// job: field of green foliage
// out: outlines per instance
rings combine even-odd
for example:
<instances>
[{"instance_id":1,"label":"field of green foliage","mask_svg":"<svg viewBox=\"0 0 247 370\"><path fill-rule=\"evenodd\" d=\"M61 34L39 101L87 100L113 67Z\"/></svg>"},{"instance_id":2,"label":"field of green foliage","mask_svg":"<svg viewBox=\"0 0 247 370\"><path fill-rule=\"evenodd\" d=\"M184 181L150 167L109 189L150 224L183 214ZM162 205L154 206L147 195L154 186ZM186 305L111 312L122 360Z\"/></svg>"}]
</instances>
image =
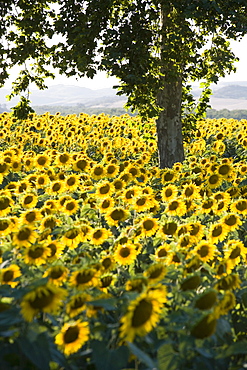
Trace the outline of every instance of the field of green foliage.
<instances>
[{"instance_id":1,"label":"field of green foliage","mask_svg":"<svg viewBox=\"0 0 247 370\"><path fill-rule=\"evenodd\" d=\"M171 370L244 370L247 366L247 284L246 280L247 248L247 120L220 119L199 121L193 140L185 144L186 161L174 165L172 169L159 170L154 120L143 123L139 117L96 115L31 114L27 120L18 121L7 112L0 115L0 370L78 370L140 370L144 369Z\"/></svg>"}]
</instances>

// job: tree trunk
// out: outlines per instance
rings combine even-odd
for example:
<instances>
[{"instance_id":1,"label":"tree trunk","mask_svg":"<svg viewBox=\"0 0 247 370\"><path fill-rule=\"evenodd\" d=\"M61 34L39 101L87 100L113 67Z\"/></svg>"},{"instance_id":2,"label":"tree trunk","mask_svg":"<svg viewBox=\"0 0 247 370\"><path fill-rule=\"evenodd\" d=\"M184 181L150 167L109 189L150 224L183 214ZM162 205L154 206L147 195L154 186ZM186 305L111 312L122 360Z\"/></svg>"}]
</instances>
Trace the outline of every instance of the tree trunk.
<instances>
[{"instance_id":1,"label":"tree trunk","mask_svg":"<svg viewBox=\"0 0 247 370\"><path fill-rule=\"evenodd\" d=\"M163 109L156 121L156 126L158 143L159 161L160 168L172 167L174 163L184 161L184 154L182 133L181 112L182 86L181 78L176 80L167 82L164 81L164 88L159 91L157 98L158 105Z\"/></svg>"}]
</instances>

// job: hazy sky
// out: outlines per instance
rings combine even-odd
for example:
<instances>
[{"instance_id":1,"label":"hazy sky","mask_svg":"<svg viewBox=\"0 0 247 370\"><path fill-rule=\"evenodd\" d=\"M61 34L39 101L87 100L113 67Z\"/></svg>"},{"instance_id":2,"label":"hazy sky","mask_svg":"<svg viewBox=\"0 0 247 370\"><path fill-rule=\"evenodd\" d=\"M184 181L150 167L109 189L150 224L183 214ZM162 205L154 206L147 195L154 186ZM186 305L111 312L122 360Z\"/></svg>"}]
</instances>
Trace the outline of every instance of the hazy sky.
<instances>
[{"instance_id":1,"label":"hazy sky","mask_svg":"<svg viewBox=\"0 0 247 370\"><path fill-rule=\"evenodd\" d=\"M87 78L81 78L77 80L73 77L68 78L64 76L58 74L54 80L50 79L47 79L46 82L48 86L60 84L81 86L93 89L110 88L114 85L118 84L118 80L114 77L107 77L105 73L99 72L96 77L92 80ZM236 63L237 71L236 73L232 73L223 79L220 79L220 82L243 81L247 81L247 35L240 41L231 41L231 45L232 49L236 56L240 58L240 62ZM11 80L6 82L5 87L11 87ZM13 75L16 73L12 73L12 77Z\"/></svg>"}]
</instances>

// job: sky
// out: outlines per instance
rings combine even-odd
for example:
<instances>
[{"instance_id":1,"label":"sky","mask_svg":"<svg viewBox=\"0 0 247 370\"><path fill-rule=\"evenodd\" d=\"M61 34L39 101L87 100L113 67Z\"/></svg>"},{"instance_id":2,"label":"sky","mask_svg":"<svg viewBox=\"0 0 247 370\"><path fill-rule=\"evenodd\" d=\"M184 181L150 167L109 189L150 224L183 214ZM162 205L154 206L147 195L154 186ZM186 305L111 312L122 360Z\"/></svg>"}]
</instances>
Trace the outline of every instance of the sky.
<instances>
[{"instance_id":1,"label":"sky","mask_svg":"<svg viewBox=\"0 0 247 370\"><path fill-rule=\"evenodd\" d=\"M96 76L92 79L84 78L77 79L74 77L67 78L67 77L57 74L56 78L53 80L50 78L45 80L48 87L50 86L60 84L68 85L72 85L90 88L91 89L113 88L112 87L118 84L118 80L114 77L107 77L106 73L102 72L98 72ZM235 54L240 60L240 61L236 63L237 71L236 73L232 73L224 78L221 78L219 82L247 81L247 34L241 41L231 41L231 46L232 50ZM8 80L4 87L9 88L11 87L11 80ZM13 70L12 76L16 75L14 70ZM31 88L36 89L36 86Z\"/></svg>"}]
</instances>

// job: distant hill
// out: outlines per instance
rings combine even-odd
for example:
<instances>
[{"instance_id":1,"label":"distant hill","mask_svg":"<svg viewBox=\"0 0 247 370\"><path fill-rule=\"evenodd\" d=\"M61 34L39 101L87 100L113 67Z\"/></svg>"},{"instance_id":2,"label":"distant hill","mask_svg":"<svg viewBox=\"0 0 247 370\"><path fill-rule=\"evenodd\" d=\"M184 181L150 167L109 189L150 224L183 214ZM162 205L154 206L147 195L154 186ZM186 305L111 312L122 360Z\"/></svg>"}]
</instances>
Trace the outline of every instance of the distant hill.
<instances>
[{"instance_id":1,"label":"distant hill","mask_svg":"<svg viewBox=\"0 0 247 370\"><path fill-rule=\"evenodd\" d=\"M48 105L52 106L63 105L71 106L79 104L83 104L90 107L97 106L104 106L108 105L121 106L125 103L126 99L125 97L116 95L116 90L110 88L94 90L88 88L71 85L64 85L60 84L52 86L45 90L32 90L30 95L30 99L33 106ZM0 105L6 104L7 108L14 106L19 101L18 97L12 99L9 103L5 97L11 92L7 89L3 88L0 91Z\"/></svg>"},{"instance_id":2,"label":"distant hill","mask_svg":"<svg viewBox=\"0 0 247 370\"><path fill-rule=\"evenodd\" d=\"M122 109L127 100L127 96L117 96L117 90L110 88L94 90L92 89L78 86L58 84L50 87L45 90L32 90L30 96L31 103L32 107L45 107L44 109L51 111L51 110L60 107L64 107L67 111L70 107L70 111L77 110L79 105L80 107L84 107L84 111L105 111L109 112L113 109ZM213 109L220 110L225 108L231 111L247 109L247 81L241 81L230 83L222 82L216 85L212 85L213 94L210 99L210 102ZM6 100L5 96L11 92L7 89L1 87L0 92L0 112L3 106L5 111L16 105L20 101L18 97L13 98L10 102ZM200 93L199 84L193 84L193 94L197 99Z\"/></svg>"},{"instance_id":3,"label":"distant hill","mask_svg":"<svg viewBox=\"0 0 247 370\"><path fill-rule=\"evenodd\" d=\"M229 85L216 90L213 94L213 96L216 98L229 99L247 99L247 86L233 85Z\"/></svg>"}]
</instances>

